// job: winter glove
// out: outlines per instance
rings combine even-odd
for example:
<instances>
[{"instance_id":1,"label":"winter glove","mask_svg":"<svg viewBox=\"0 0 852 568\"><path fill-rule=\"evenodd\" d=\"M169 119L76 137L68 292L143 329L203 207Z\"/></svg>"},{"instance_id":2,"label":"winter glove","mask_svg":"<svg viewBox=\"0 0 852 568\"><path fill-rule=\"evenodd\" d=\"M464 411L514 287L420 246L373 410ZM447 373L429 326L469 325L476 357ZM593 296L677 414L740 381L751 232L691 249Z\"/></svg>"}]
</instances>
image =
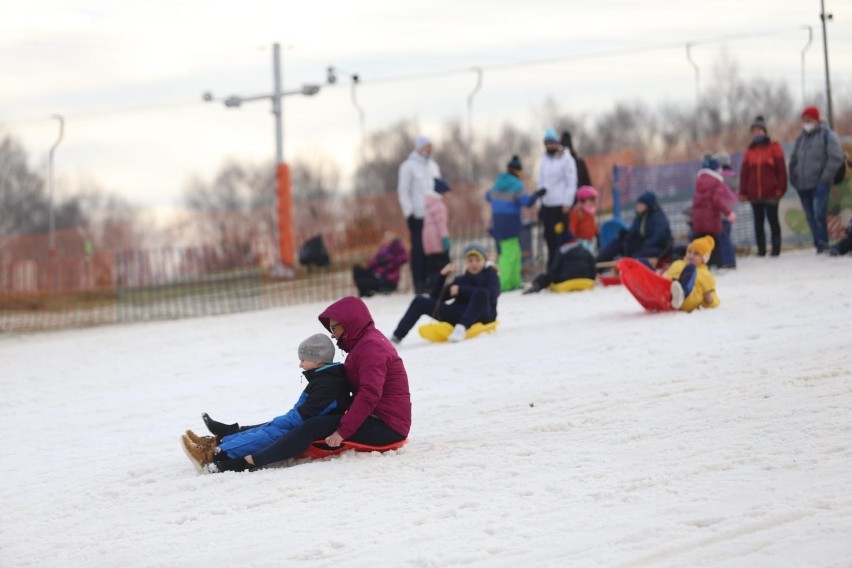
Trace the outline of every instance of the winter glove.
<instances>
[{"instance_id":1,"label":"winter glove","mask_svg":"<svg viewBox=\"0 0 852 568\"><path fill-rule=\"evenodd\" d=\"M727 216L727 220L731 223L733 224L736 220L737 216L735 212L733 211L731 211Z\"/></svg>"},{"instance_id":2,"label":"winter glove","mask_svg":"<svg viewBox=\"0 0 852 568\"><path fill-rule=\"evenodd\" d=\"M451 245L449 237L443 237L442 240L442 244L443 248L445 251L449 251Z\"/></svg>"},{"instance_id":3,"label":"winter glove","mask_svg":"<svg viewBox=\"0 0 852 568\"><path fill-rule=\"evenodd\" d=\"M535 199L539 199L547 193L547 189L545 188L541 188L532 194Z\"/></svg>"}]
</instances>

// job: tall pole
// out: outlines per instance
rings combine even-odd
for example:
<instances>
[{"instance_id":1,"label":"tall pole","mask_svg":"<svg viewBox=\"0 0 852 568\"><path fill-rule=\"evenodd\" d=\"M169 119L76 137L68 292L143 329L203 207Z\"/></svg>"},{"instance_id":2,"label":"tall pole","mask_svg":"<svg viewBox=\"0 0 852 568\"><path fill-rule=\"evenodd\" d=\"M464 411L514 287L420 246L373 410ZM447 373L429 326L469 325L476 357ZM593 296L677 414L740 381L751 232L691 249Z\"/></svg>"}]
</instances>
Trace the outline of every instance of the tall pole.
<instances>
[{"instance_id":1,"label":"tall pole","mask_svg":"<svg viewBox=\"0 0 852 568\"><path fill-rule=\"evenodd\" d=\"M473 145L473 100L475 96L481 88L483 80L483 71L481 67L475 67L471 69L477 73L477 81L475 87L469 94L467 98L468 124L467 140L470 171L470 179L471 183L476 183L476 174L473 156L474 156Z\"/></svg>"},{"instance_id":2,"label":"tall pole","mask_svg":"<svg viewBox=\"0 0 852 568\"><path fill-rule=\"evenodd\" d=\"M826 20L830 20L833 18L832 14L826 14L825 11L824 0L821 0L821 13L820 15L822 23L824 51L825 71L827 105L828 121L829 125L833 130L833 111L829 65L827 41L827 37Z\"/></svg>"},{"instance_id":3,"label":"tall pole","mask_svg":"<svg viewBox=\"0 0 852 568\"><path fill-rule=\"evenodd\" d=\"M54 153L63 138L64 132L64 118L60 115L52 115L52 118L58 119L60 126L58 138L49 150L48 169L48 181L49 203L48 219L49 229L49 241L48 246L50 255L56 254L55 229L54 194L54 169L53 165Z\"/></svg>"},{"instance_id":4,"label":"tall pole","mask_svg":"<svg viewBox=\"0 0 852 568\"><path fill-rule=\"evenodd\" d=\"M690 42L686 44L686 55L689 62L695 70L695 83L696 105L696 115L693 124L693 141L697 141L699 136L699 124L700 118L699 114L700 108L700 71L698 66L692 58L691 51L692 43Z\"/></svg>"},{"instance_id":5,"label":"tall pole","mask_svg":"<svg viewBox=\"0 0 852 568\"><path fill-rule=\"evenodd\" d=\"M276 161L276 187L275 228L278 253L276 261L291 269L295 267L295 253L293 229L293 215L291 178L289 169L284 160L282 106L282 73L281 66L280 45L276 42L273 46L273 62L274 92L272 97L273 113L275 117Z\"/></svg>"},{"instance_id":6,"label":"tall pole","mask_svg":"<svg viewBox=\"0 0 852 568\"><path fill-rule=\"evenodd\" d=\"M806 99L805 65L805 53L809 48L812 42L813 34L812 27L808 25L802 27L808 30L808 41L801 53L801 79L802 101L802 108L807 104Z\"/></svg>"}]
</instances>

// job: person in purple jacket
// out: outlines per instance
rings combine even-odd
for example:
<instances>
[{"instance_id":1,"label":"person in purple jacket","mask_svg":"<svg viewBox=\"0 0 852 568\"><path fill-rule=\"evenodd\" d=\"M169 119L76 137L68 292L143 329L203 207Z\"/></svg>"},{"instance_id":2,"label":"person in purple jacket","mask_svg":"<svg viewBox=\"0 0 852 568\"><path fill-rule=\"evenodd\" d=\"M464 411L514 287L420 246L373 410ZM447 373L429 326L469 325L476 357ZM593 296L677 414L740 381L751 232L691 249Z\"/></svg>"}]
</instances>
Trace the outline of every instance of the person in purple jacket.
<instances>
[{"instance_id":1,"label":"person in purple jacket","mask_svg":"<svg viewBox=\"0 0 852 568\"><path fill-rule=\"evenodd\" d=\"M497 319L497 302L501 291L498 273L494 266L487 260L485 250L477 244L470 244L464 251L466 271L450 281L450 276L456 271L455 265L449 264L441 270L439 279L434 282L430 295L419 295L414 298L399 323L391 338L392 343L399 343L410 331L422 315L428 315L440 321L445 321L455 326L448 341L458 342L465 339L466 330L475 323L490 323Z\"/></svg>"},{"instance_id":2,"label":"person in purple jacket","mask_svg":"<svg viewBox=\"0 0 852 568\"><path fill-rule=\"evenodd\" d=\"M388 445L407 439L411 425L411 401L408 378L403 362L392 344L375 326L368 308L359 297L347 296L333 303L319 315L319 321L328 330L340 349L348 353L343 367L354 395L348 410L344 415L325 415L308 418L270 445L248 456L215 462L206 466L206 472L244 471L301 456L314 441L324 439L327 446L338 447L344 439L374 446Z\"/></svg>"},{"instance_id":3,"label":"person in purple jacket","mask_svg":"<svg viewBox=\"0 0 852 568\"><path fill-rule=\"evenodd\" d=\"M369 297L377 293L390 293L397 289L400 277L400 269L408 260L408 254L397 235L389 230L384 232L379 248L370 261L366 268L360 265L353 266L353 279L360 297Z\"/></svg>"}]
</instances>

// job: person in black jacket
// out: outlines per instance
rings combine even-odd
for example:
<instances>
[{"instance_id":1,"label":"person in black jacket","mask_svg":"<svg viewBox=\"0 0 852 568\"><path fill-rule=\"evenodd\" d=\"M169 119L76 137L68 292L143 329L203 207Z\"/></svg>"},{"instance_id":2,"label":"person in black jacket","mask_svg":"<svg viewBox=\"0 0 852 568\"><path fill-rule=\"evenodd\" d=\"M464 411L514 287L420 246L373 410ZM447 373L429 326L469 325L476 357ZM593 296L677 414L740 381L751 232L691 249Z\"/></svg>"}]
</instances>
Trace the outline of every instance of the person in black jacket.
<instances>
[{"instance_id":1,"label":"person in black jacket","mask_svg":"<svg viewBox=\"0 0 852 568\"><path fill-rule=\"evenodd\" d=\"M464 251L466 267L465 273L449 281L449 277L456 269L455 265L449 264L442 269L429 295L421 295L414 298L391 337L391 341L396 344L400 343L414 326L422 315L427 315L437 320L447 322L455 326L449 338L450 342L464 340L466 330L475 323L490 323L497 319L497 300L500 294L500 283L497 271L487 259L484 249L478 245L470 244Z\"/></svg>"},{"instance_id":2,"label":"person in black jacket","mask_svg":"<svg viewBox=\"0 0 852 568\"><path fill-rule=\"evenodd\" d=\"M573 146L571 133L568 131L563 131L561 135L560 144L567 149L575 161L577 173L577 187L579 188L585 186L593 186L587 166L584 160L576 152Z\"/></svg>"},{"instance_id":3,"label":"person in black jacket","mask_svg":"<svg viewBox=\"0 0 852 568\"><path fill-rule=\"evenodd\" d=\"M525 289L523 294L537 293L552 284L574 279L595 279L596 272L595 257L567 230L564 234L563 243L560 247L558 256L554 263L547 272L536 277L529 288Z\"/></svg>"}]
</instances>

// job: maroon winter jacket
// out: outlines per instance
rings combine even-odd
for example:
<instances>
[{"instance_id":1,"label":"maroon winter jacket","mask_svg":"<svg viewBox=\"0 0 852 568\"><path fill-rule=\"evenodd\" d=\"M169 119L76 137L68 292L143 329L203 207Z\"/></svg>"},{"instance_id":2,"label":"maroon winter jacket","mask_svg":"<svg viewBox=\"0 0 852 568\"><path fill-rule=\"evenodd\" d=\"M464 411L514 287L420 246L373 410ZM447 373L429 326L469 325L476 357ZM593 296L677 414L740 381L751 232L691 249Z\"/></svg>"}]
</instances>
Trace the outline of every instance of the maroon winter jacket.
<instances>
[{"instance_id":1,"label":"maroon winter jacket","mask_svg":"<svg viewBox=\"0 0 852 568\"><path fill-rule=\"evenodd\" d=\"M344 365L348 379L354 394L351 406L341 420L338 432L343 439L351 437L371 414L375 415L394 431L407 437L411 427L411 401L407 374L402 361L393 345L375 326L368 308L359 297L349 296L336 301L320 314L319 320L328 330L330 318L336 320L343 326L344 334L338 342L340 348L348 353Z\"/></svg>"},{"instance_id":2,"label":"maroon winter jacket","mask_svg":"<svg viewBox=\"0 0 852 568\"><path fill-rule=\"evenodd\" d=\"M699 170L696 179L695 190L692 203L692 217L693 231L694 235L717 234L722 232L723 228L721 216L730 214L733 203L731 202L732 192L727 187L721 174L713 170L706 168Z\"/></svg>"},{"instance_id":3,"label":"maroon winter jacket","mask_svg":"<svg viewBox=\"0 0 852 568\"><path fill-rule=\"evenodd\" d=\"M749 201L778 200L782 198L787 190L788 181L783 148L776 142L751 143L744 156L740 175L739 196Z\"/></svg>"}]
</instances>

